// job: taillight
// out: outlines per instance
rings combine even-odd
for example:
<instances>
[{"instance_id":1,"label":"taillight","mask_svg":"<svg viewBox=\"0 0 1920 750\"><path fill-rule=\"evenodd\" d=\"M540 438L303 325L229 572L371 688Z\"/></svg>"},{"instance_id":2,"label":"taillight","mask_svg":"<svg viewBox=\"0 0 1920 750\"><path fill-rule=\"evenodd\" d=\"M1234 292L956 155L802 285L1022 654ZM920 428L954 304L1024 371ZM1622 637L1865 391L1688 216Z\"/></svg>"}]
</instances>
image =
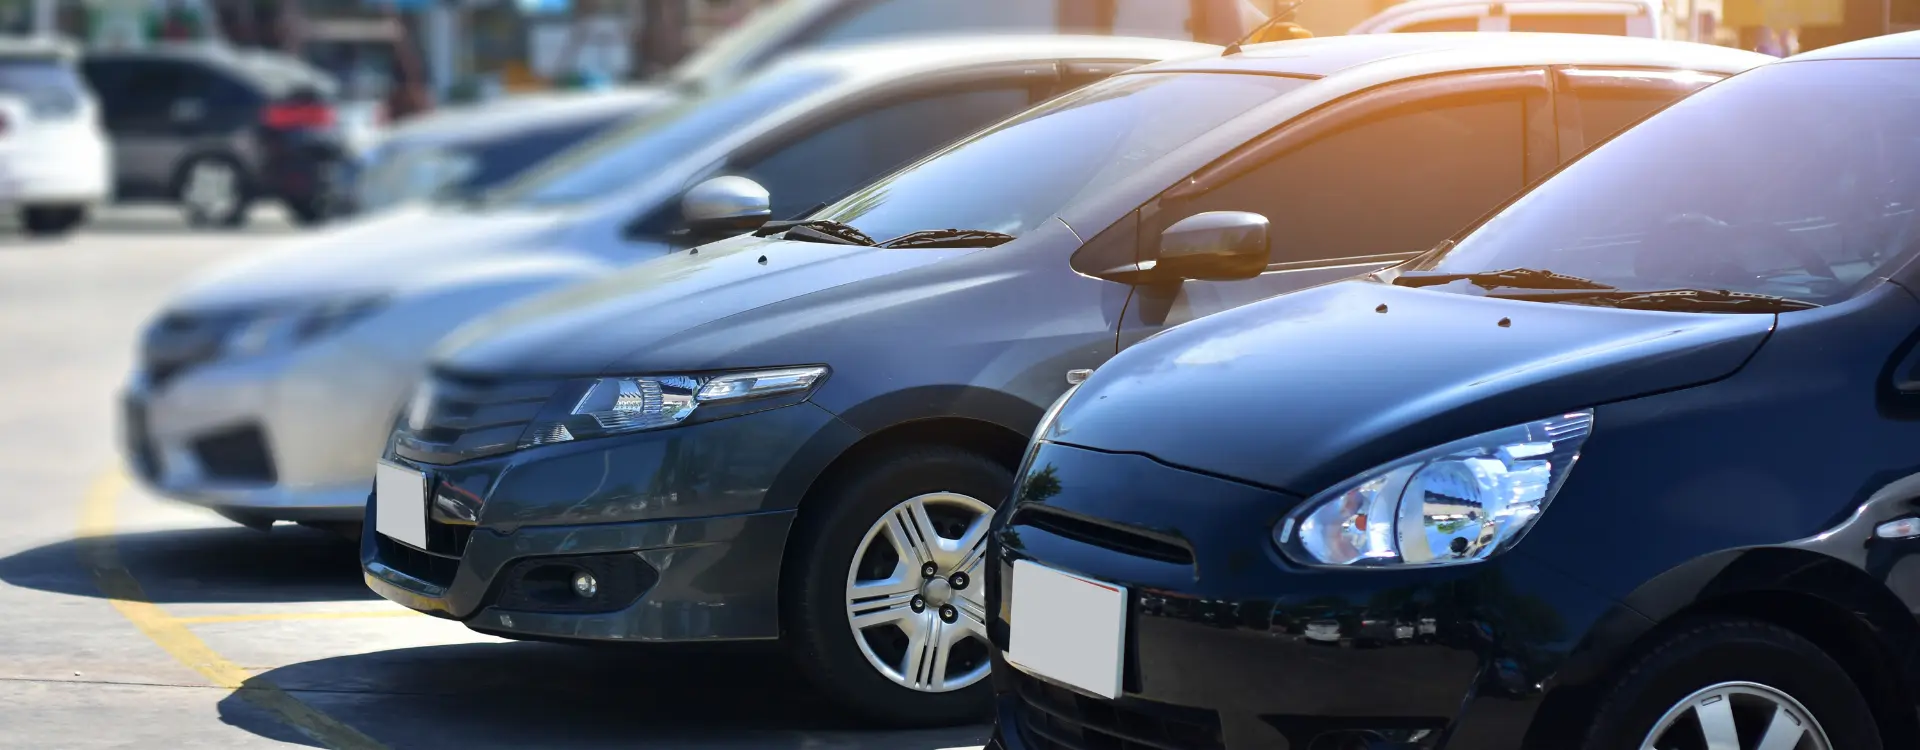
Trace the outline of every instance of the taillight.
<instances>
[{"instance_id":1,"label":"taillight","mask_svg":"<svg viewBox=\"0 0 1920 750\"><path fill-rule=\"evenodd\" d=\"M291 129L328 127L334 124L335 118L333 108L323 104L276 104L266 107L263 116L264 124L271 128L280 129Z\"/></svg>"}]
</instances>

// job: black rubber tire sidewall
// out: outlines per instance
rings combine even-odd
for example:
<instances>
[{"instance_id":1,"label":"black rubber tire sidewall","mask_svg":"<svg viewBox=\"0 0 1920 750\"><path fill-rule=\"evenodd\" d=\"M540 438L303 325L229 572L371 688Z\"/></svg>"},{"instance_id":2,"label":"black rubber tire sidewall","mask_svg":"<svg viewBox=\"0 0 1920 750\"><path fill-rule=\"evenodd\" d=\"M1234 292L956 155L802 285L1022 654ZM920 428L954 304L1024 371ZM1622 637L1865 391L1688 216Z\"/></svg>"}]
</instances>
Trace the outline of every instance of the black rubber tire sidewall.
<instances>
[{"instance_id":1,"label":"black rubber tire sidewall","mask_svg":"<svg viewBox=\"0 0 1920 750\"><path fill-rule=\"evenodd\" d=\"M1739 681L1759 683L1788 693L1810 711L1837 750L1884 750L1872 710L1846 670L1812 643L1782 627L1753 620L1710 620L1687 624L1631 665L1606 697L1582 746L1583 750L1636 750L1665 712L1696 691L1715 684Z\"/></svg>"},{"instance_id":2,"label":"black rubber tire sidewall","mask_svg":"<svg viewBox=\"0 0 1920 750\"><path fill-rule=\"evenodd\" d=\"M288 199L283 202L294 224L303 227L311 227L321 225L334 217L328 206L328 202L323 199L308 198L306 199Z\"/></svg>"},{"instance_id":3,"label":"black rubber tire sidewall","mask_svg":"<svg viewBox=\"0 0 1920 750\"><path fill-rule=\"evenodd\" d=\"M946 492L965 494L997 508L1012 488L1012 471L986 456L955 447L925 446L899 449L865 464L850 476L812 498L790 537L789 569L783 580L783 617L787 625L787 637L801 670L836 702L875 721L897 726L945 726L982 721L990 717L992 694L990 678L963 689L943 694L921 693L895 684L875 671L853 640L844 603L846 577L856 548L873 523L899 502L925 493Z\"/></svg>"}]
</instances>

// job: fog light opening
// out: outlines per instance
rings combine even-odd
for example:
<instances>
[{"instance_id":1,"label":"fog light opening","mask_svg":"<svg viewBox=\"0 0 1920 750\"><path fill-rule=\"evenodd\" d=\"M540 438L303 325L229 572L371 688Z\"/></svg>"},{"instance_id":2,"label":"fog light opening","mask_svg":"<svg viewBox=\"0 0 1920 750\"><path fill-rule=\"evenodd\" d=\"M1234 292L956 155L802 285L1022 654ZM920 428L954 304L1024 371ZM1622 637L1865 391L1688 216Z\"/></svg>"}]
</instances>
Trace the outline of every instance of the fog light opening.
<instances>
[{"instance_id":1,"label":"fog light opening","mask_svg":"<svg viewBox=\"0 0 1920 750\"><path fill-rule=\"evenodd\" d=\"M584 571L573 574L571 585L575 594L583 598L591 598L597 595L599 588L599 583L593 575Z\"/></svg>"}]
</instances>

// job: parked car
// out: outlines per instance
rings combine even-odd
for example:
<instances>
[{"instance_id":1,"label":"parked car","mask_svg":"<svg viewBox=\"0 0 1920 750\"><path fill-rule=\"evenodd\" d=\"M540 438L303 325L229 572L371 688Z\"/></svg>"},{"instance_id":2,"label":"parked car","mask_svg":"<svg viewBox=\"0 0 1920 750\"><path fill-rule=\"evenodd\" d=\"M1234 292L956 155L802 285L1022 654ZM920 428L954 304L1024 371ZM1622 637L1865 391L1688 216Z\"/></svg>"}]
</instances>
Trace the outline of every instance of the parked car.
<instances>
[{"instance_id":1,"label":"parked car","mask_svg":"<svg viewBox=\"0 0 1920 750\"><path fill-rule=\"evenodd\" d=\"M787 55L805 51L869 43L899 38L960 34L1102 34L1186 40L1223 45L1241 39L1267 19L1249 0L970 0L961 4L944 0L784 0L772 2L671 69L663 78L669 86L699 90L728 85Z\"/></svg>"},{"instance_id":2,"label":"parked car","mask_svg":"<svg viewBox=\"0 0 1920 750\"><path fill-rule=\"evenodd\" d=\"M783 222L518 305L451 335L395 433L380 469L361 549L369 585L392 600L513 638L662 641L784 638L825 694L890 722L938 723L980 716L986 706L988 656L979 579L984 532L1033 427L1076 369L1093 367L1153 332L1257 299L1367 271L1432 247L1618 123L1564 118L1584 96L1557 67L1609 78L1654 108L1769 57L1707 46L1594 37L1397 35L1290 41L1138 68L1050 101L873 184L798 223ZM1174 263L1171 247L1203 257L1223 237L1263 237L1267 219L1236 212L1259 211L1289 232L1277 251L1224 269ZM1179 272L1209 280L1176 284Z\"/></svg>"},{"instance_id":3,"label":"parked car","mask_svg":"<svg viewBox=\"0 0 1920 750\"><path fill-rule=\"evenodd\" d=\"M1394 268L1246 306L1163 334L1121 353L1052 407L1027 455L1023 485L991 534L996 556L983 575L994 640L1007 663L995 747L1018 750L1117 745L1170 748L1371 747L1492 748L1897 748L1916 744L1913 665L1920 580L1899 573L1920 548L1919 482L1912 447L1920 429L1920 265L1914 262L1920 231L1920 33L1822 50L1736 76L1629 129L1447 244ZM1381 597L1412 603L1430 645L1403 645L1391 654L1336 653L1204 628L1150 614L1225 596L1291 611L1338 600L1354 615Z\"/></svg>"},{"instance_id":4,"label":"parked car","mask_svg":"<svg viewBox=\"0 0 1920 750\"><path fill-rule=\"evenodd\" d=\"M614 91L524 95L475 105L441 109L394 127L352 167L353 174L341 181L349 193L341 198L342 213L383 211L425 199L472 199L512 181L545 160L641 116L656 113L685 98L665 89L638 88Z\"/></svg>"},{"instance_id":5,"label":"parked car","mask_svg":"<svg viewBox=\"0 0 1920 750\"><path fill-rule=\"evenodd\" d=\"M786 218L839 198L899 166L1044 99L1142 62L1218 52L1218 47L1162 40L1033 37L887 45L795 58L734 89L692 99L565 152L481 200L406 207L292 241L212 272L169 302L151 325L127 393L128 452L137 474L163 495L214 508L236 521L260 527L277 520L358 523L377 458L431 345L456 326L519 298L744 231L770 215Z\"/></svg>"},{"instance_id":6,"label":"parked car","mask_svg":"<svg viewBox=\"0 0 1920 750\"><path fill-rule=\"evenodd\" d=\"M246 223L252 203L265 198L281 201L297 221L313 224L326 218L330 175L346 154L333 115L334 82L316 71L268 53L235 51L220 45L183 45L89 52L82 63L86 79L101 101L104 125L113 142L116 195L124 199L160 199L179 203L192 224L231 227Z\"/></svg>"},{"instance_id":7,"label":"parked car","mask_svg":"<svg viewBox=\"0 0 1920 750\"><path fill-rule=\"evenodd\" d=\"M1407 0L1392 5L1350 30L1350 34L1466 31L1575 33L1656 38L1669 38L1672 34L1672 22L1664 0L1504 0L1493 2L1486 0Z\"/></svg>"},{"instance_id":8,"label":"parked car","mask_svg":"<svg viewBox=\"0 0 1920 750\"><path fill-rule=\"evenodd\" d=\"M83 223L88 211L108 199L111 152L98 121L98 104L77 73L74 49L52 42L0 40L0 204L13 207L26 234L38 236L63 235Z\"/></svg>"}]
</instances>

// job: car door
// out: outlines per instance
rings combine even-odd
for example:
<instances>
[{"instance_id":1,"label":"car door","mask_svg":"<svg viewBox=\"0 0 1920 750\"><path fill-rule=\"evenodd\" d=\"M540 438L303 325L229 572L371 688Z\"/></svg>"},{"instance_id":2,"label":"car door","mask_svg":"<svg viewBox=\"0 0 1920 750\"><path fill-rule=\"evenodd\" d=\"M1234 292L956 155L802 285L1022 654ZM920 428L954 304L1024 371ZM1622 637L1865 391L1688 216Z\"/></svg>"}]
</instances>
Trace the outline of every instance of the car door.
<instances>
[{"instance_id":1,"label":"car door","mask_svg":"<svg viewBox=\"0 0 1920 750\"><path fill-rule=\"evenodd\" d=\"M1570 159L1663 108L1723 78L1717 74L1688 71L1586 67L1562 67L1555 70L1555 109L1560 131L1561 159Z\"/></svg>"},{"instance_id":2,"label":"car door","mask_svg":"<svg viewBox=\"0 0 1920 750\"><path fill-rule=\"evenodd\" d=\"M1542 68L1449 76L1397 85L1338 102L1289 123L1207 167L1141 208L1137 216L1141 258L1155 257L1160 232L1184 218L1210 211L1247 211L1265 216L1270 224L1270 265L1260 277L1236 281L1192 281L1136 287L1123 319L1118 342L1122 349L1159 330L1275 295L1375 270L1432 248L1494 208L1559 163L1549 72Z\"/></svg>"},{"instance_id":3,"label":"car door","mask_svg":"<svg viewBox=\"0 0 1920 750\"><path fill-rule=\"evenodd\" d=\"M114 91L110 100L107 91L101 91L104 119L115 145L115 177L134 195L158 195L170 190L175 166L188 149L191 123L204 115L204 109L194 102L195 66L184 61L161 59L104 61L90 65L89 77L104 83Z\"/></svg>"},{"instance_id":4,"label":"car door","mask_svg":"<svg viewBox=\"0 0 1920 750\"><path fill-rule=\"evenodd\" d=\"M774 219L788 219L810 213L952 142L1021 111L1052 94L1060 77L1052 63L1036 63L937 79L912 86L881 91L814 114L772 132L740 150L708 175L729 174L751 178L769 191ZM635 225L631 233L637 240L675 239L680 226L679 205L672 201Z\"/></svg>"}]
</instances>

